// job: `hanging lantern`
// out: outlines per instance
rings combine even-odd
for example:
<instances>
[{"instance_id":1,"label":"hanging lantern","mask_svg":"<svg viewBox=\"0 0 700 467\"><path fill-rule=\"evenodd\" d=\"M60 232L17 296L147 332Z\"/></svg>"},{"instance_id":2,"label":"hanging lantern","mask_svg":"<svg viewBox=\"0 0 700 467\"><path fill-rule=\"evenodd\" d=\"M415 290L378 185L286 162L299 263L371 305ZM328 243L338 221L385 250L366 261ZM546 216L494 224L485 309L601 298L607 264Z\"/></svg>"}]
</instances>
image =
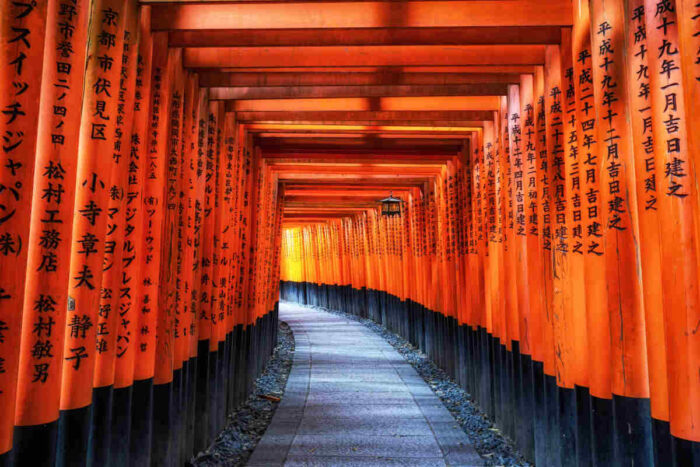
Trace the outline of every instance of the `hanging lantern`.
<instances>
[{"instance_id":1,"label":"hanging lantern","mask_svg":"<svg viewBox=\"0 0 700 467\"><path fill-rule=\"evenodd\" d=\"M380 200L382 207L381 213L385 216L401 216L401 205L403 201L399 198L394 197L392 192L389 197Z\"/></svg>"}]
</instances>

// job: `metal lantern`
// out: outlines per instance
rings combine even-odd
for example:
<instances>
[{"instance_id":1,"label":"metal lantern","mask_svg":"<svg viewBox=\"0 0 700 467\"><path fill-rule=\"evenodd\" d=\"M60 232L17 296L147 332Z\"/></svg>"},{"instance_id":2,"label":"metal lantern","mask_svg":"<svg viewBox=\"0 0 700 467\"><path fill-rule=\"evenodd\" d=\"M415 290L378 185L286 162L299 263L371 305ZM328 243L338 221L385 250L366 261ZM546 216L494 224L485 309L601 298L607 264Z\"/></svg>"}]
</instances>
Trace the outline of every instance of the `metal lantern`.
<instances>
[{"instance_id":1,"label":"metal lantern","mask_svg":"<svg viewBox=\"0 0 700 467\"><path fill-rule=\"evenodd\" d=\"M385 216L401 216L401 209L402 199L394 197L392 192L389 197L380 200L382 207L381 213Z\"/></svg>"}]
</instances>

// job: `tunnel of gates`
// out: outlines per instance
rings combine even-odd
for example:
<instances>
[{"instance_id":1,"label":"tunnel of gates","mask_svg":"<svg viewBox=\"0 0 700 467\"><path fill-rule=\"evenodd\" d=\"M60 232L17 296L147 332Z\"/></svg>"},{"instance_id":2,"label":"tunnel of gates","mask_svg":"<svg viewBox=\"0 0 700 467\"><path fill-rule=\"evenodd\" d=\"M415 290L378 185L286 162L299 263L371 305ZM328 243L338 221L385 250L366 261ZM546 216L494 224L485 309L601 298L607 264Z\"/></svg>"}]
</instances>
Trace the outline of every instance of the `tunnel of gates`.
<instances>
[{"instance_id":1,"label":"tunnel of gates","mask_svg":"<svg viewBox=\"0 0 700 467\"><path fill-rule=\"evenodd\" d=\"M586 2L575 2L573 30L563 29L561 45L546 47L544 65L511 86L482 128L466 139L464 148L422 185L401 191L404 204L402 217L383 217L376 208L326 221L285 222L282 238L281 299L343 310L380 322L419 347L469 391L488 415L518 444L526 457L540 465L699 465L700 401L698 318L697 192L692 167L698 160L698 64L683 60L684 53L697 58L698 47L683 34L698 36L698 12L682 2L592 2L590 13Z\"/></svg>"},{"instance_id":2,"label":"tunnel of gates","mask_svg":"<svg viewBox=\"0 0 700 467\"><path fill-rule=\"evenodd\" d=\"M700 341L699 324L700 213L696 169L700 163L700 5L695 0L515 1L331 3L310 12L294 5L242 3L145 5L132 0L14 0L0 3L0 137L0 465L176 465L207 446L251 389L276 341L278 298L347 310L382 323L422 349L464 386L504 432L538 465L697 465L700 461ZM401 217L381 217L375 204L390 189L405 201ZM383 36L370 16L386 6L388 24L402 19L421 33L398 28ZM472 31L454 27L480 21L505 27ZM289 69L337 66L334 75ZM405 54L376 45L382 41L407 48ZM419 70L425 63L458 71ZM284 41L309 48L301 55ZM390 71L354 69L370 64ZM281 46L228 48L232 44Z\"/></svg>"},{"instance_id":3,"label":"tunnel of gates","mask_svg":"<svg viewBox=\"0 0 700 467\"><path fill-rule=\"evenodd\" d=\"M247 133L221 101L209 100L196 75L182 67L182 50L168 47L167 32L150 32L150 7L123 0L42 0L1 3L3 61L1 86L3 146L0 211L0 465L179 465L207 446L224 426L227 414L247 397L276 340L281 205L276 177L258 156Z\"/></svg>"}]
</instances>

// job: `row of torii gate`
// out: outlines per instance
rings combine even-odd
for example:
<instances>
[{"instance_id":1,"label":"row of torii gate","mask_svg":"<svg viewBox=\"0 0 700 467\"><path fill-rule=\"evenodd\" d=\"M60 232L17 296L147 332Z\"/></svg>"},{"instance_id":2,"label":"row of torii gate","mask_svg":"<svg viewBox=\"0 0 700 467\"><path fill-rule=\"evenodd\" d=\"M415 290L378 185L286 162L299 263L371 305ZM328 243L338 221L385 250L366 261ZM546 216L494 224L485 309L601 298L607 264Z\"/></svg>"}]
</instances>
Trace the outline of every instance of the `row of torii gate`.
<instances>
[{"instance_id":1,"label":"row of torii gate","mask_svg":"<svg viewBox=\"0 0 700 467\"><path fill-rule=\"evenodd\" d=\"M377 320L418 345L458 380L531 461L544 465L693 465L699 462L700 372L698 285L700 215L696 173L700 152L700 4L691 0L545 0L304 2L137 2L133 0L14 0L2 3L0 214L0 463L11 465L178 465L209 444L247 394L275 344L280 271L284 298L346 309ZM376 204L391 190L405 201L402 217L382 218Z\"/></svg>"}]
</instances>

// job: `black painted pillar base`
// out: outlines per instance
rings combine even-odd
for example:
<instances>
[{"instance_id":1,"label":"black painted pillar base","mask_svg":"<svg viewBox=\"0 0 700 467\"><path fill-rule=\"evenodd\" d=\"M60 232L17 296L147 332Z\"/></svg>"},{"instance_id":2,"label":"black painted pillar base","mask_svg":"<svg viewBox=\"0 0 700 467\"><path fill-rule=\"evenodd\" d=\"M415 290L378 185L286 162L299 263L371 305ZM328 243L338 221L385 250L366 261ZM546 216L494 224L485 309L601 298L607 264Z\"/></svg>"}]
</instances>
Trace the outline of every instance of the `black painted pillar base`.
<instances>
[{"instance_id":1,"label":"black painted pillar base","mask_svg":"<svg viewBox=\"0 0 700 467\"><path fill-rule=\"evenodd\" d=\"M132 466L149 466L151 463L151 446L153 434L153 380L149 378L150 379L134 381L132 398L131 411L130 464Z\"/></svg>"},{"instance_id":2,"label":"black painted pillar base","mask_svg":"<svg viewBox=\"0 0 700 467\"><path fill-rule=\"evenodd\" d=\"M111 431L112 427L112 410L113 388L112 385L98 388L93 388L92 399L91 424L88 448L87 466L110 466Z\"/></svg>"},{"instance_id":3,"label":"black painted pillar base","mask_svg":"<svg viewBox=\"0 0 700 467\"><path fill-rule=\"evenodd\" d=\"M688 440L673 437L672 451L673 453L674 465L679 466L696 466L700 465L700 442L695 442Z\"/></svg>"},{"instance_id":4,"label":"black painted pillar base","mask_svg":"<svg viewBox=\"0 0 700 467\"><path fill-rule=\"evenodd\" d=\"M217 398L218 389L217 385L219 385L217 368L218 362L218 346L216 350L213 351L209 350L209 354L208 361L209 365L208 376L208 393L207 397L209 401L208 406L208 412L207 416L209 421L208 435L206 442L207 447L215 439L216 435L219 431L218 414L218 396ZM210 343L210 350L211 348L211 341Z\"/></svg>"},{"instance_id":5,"label":"black painted pillar base","mask_svg":"<svg viewBox=\"0 0 700 467\"><path fill-rule=\"evenodd\" d=\"M546 441L546 463L543 465L552 466L560 466L561 462L560 451L559 406L557 385L555 376L545 374L544 379L544 385L545 419L547 420Z\"/></svg>"},{"instance_id":6,"label":"black painted pillar base","mask_svg":"<svg viewBox=\"0 0 700 467\"><path fill-rule=\"evenodd\" d=\"M670 432L670 426L669 422L659 420L652 418L652 433L654 444L654 461L656 466L673 465L673 441Z\"/></svg>"},{"instance_id":7,"label":"black painted pillar base","mask_svg":"<svg viewBox=\"0 0 700 467\"><path fill-rule=\"evenodd\" d=\"M195 395L195 408L196 416L194 420L194 441L193 445L195 453L204 450L208 446L209 434L209 365L209 339L198 340L196 384Z\"/></svg>"},{"instance_id":8,"label":"black painted pillar base","mask_svg":"<svg viewBox=\"0 0 700 467\"><path fill-rule=\"evenodd\" d=\"M6 466L14 465L21 466L52 467L55 465L58 434L58 420L52 422L39 425L15 427L13 438L13 450L0 456L0 466Z\"/></svg>"},{"instance_id":9,"label":"black painted pillar base","mask_svg":"<svg viewBox=\"0 0 700 467\"><path fill-rule=\"evenodd\" d=\"M591 453L591 433L590 396L589 389L585 387L575 386L576 408L576 453L577 461L579 466L588 466L592 464Z\"/></svg>"},{"instance_id":10,"label":"black painted pillar base","mask_svg":"<svg viewBox=\"0 0 700 467\"><path fill-rule=\"evenodd\" d=\"M620 396L613 394L614 432L615 461L620 465L648 466L653 464L653 448L649 399L635 398Z\"/></svg>"},{"instance_id":11,"label":"black painted pillar base","mask_svg":"<svg viewBox=\"0 0 700 467\"><path fill-rule=\"evenodd\" d=\"M591 442L592 462L594 466L599 467L614 465L613 433L613 408L611 399L599 398L591 395L591 424L592 428L591 435Z\"/></svg>"},{"instance_id":12,"label":"black painted pillar base","mask_svg":"<svg viewBox=\"0 0 700 467\"><path fill-rule=\"evenodd\" d=\"M535 465L546 465L547 457L546 453L547 441L547 423L545 403L545 386L543 366L542 362L533 361L532 369L533 373L534 413L535 455L534 459Z\"/></svg>"},{"instance_id":13,"label":"black painted pillar base","mask_svg":"<svg viewBox=\"0 0 700 467\"><path fill-rule=\"evenodd\" d=\"M188 395L187 414L185 448L186 459L196 454L194 450L195 428L197 414L196 409L198 365L198 357L193 357L189 359L188 374L189 372L188 378L190 385L188 389Z\"/></svg>"},{"instance_id":14,"label":"black painted pillar base","mask_svg":"<svg viewBox=\"0 0 700 467\"><path fill-rule=\"evenodd\" d=\"M173 396L173 382L168 383L153 385L153 429L151 453L151 466L161 466L172 465L175 461L173 451L171 431L174 425Z\"/></svg>"},{"instance_id":15,"label":"black painted pillar base","mask_svg":"<svg viewBox=\"0 0 700 467\"><path fill-rule=\"evenodd\" d=\"M119 388L115 388L113 392L112 413L112 421L111 446L110 453L112 466L129 466L129 451L131 432L131 421L133 386Z\"/></svg>"},{"instance_id":16,"label":"black painted pillar base","mask_svg":"<svg viewBox=\"0 0 700 467\"><path fill-rule=\"evenodd\" d=\"M92 405L83 408L61 411L59 417L59 423L56 466L61 467L84 466L88 455L88 447Z\"/></svg>"}]
</instances>

